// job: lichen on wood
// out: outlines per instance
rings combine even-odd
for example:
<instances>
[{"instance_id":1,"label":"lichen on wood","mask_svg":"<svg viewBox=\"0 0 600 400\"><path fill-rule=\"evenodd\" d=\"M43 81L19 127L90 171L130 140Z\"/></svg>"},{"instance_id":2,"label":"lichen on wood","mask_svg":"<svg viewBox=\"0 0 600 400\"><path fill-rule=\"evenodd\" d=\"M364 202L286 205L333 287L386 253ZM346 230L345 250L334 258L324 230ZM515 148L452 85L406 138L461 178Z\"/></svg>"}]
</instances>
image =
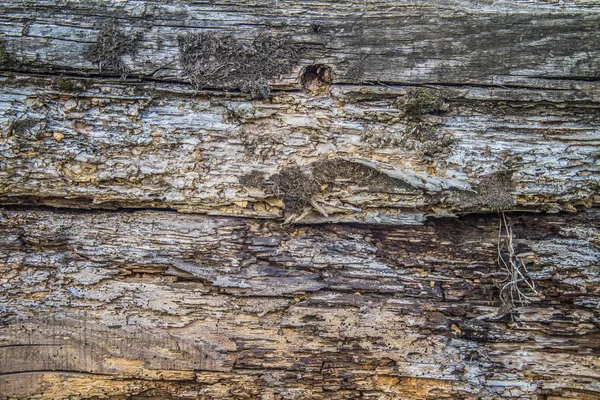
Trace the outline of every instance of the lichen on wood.
<instances>
[{"instance_id":1,"label":"lichen on wood","mask_svg":"<svg viewBox=\"0 0 600 400\"><path fill-rule=\"evenodd\" d=\"M600 203L596 179L600 167L594 162L600 117L591 85L586 91L549 91L542 96L537 90L457 87L445 94L449 109L444 114L420 116L434 131L407 132L407 122L393 103L413 87L364 87L333 84L327 97L296 92L272 94L269 102L251 102L214 92L196 96L186 87L156 84L64 78L82 83L83 91L65 92L55 89L56 79L12 74L3 83L8 94L0 101L4 137L0 149L5 156L0 173L0 202L15 204L41 204L70 207L158 207L188 211L287 219L269 186L249 186L238 178L259 170L266 178L295 165L306 171L318 160L346 159L371 164L380 170L401 171L418 186L410 188L362 183L366 179L342 179L321 191L318 201L329 217L323 218L319 211L302 220L370 222L372 217L401 213L433 217L468 212L489 212L499 208L536 211L584 209ZM461 181L477 192L476 185L482 185L486 176L509 170L513 180L503 193L501 207L478 197L472 192L425 190L422 181ZM36 123L22 135L12 135L11 123L29 120ZM576 101L568 100L587 93L589 97Z\"/></svg>"},{"instance_id":2,"label":"lichen on wood","mask_svg":"<svg viewBox=\"0 0 600 400\"><path fill-rule=\"evenodd\" d=\"M407 92L408 93L402 98L396 99L396 106L402 110L409 119L415 119L427 114L433 114L443 112L447 110L447 105L444 101L440 91L428 88L415 88Z\"/></svg>"},{"instance_id":3,"label":"lichen on wood","mask_svg":"<svg viewBox=\"0 0 600 400\"><path fill-rule=\"evenodd\" d=\"M11 58L5 47L4 41L0 39L0 67L4 67L8 66L11 62Z\"/></svg>"},{"instance_id":4,"label":"lichen on wood","mask_svg":"<svg viewBox=\"0 0 600 400\"><path fill-rule=\"evenodd\" d=\"M473 190L469 191L459 190L450 191L441 196L446 198L444 201L452 203L465 212L471 210L503 211L512 209L516 204L514 193L516 184L513 179L513 171L504 169L482 177L473 186Z\"/></svg>"},{"instance_id":5,"label":"lichen on wood","mask_svg":"<svg viewBox=\"0 0 600 400\"><path fill-rule=\"evenodd\" d=\"M52 83L53 88L60 92L70 93L74 93L81 92L86 90L86 86L85 82L80 80L64 77L56 77Z\"/></svg>"}]
</instances>

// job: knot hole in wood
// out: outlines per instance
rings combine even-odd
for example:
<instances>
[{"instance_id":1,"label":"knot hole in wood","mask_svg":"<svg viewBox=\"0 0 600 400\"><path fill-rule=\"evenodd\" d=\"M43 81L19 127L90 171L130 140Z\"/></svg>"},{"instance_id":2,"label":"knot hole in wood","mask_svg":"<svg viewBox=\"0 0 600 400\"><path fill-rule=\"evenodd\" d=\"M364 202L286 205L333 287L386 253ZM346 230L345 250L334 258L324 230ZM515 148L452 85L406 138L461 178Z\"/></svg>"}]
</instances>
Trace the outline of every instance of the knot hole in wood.
<instances>
[{"instance_id":1,"label":"knot hole in wood","mask_svg":"<svg viewBox=\"0 0 600 400\"><path fill-rule=\"evenodd\" d=\"M329 87L333 82L333 71L331 67L323 64L316 64L305 67L301 76L301 81L303 89L307 92L314 95L323 95L329 92Z\"/></svg>"}]
</instances>

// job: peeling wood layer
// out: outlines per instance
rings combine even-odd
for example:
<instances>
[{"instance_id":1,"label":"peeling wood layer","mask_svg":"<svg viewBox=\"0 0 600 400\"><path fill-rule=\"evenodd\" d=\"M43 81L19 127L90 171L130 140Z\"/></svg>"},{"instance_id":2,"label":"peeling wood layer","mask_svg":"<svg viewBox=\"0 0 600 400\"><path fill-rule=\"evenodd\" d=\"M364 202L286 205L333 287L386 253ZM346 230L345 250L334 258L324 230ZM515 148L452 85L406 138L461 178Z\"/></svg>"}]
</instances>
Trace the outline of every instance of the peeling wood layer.
<instances>
[{"instance_id":1,"label":"peeling wood layer","mask_svg":"<svg viewBox=\"0 0 600 400\"><path fill-rule=\"evenodd\" d=\"M3 210L0 226L1 307L3 324L0 328L0 393L6 398L35 394L48 399L74 394L80 398L125 395L213 398L344 398L587 399L600 397L599 275L600 239L598 210L569 215L511 215L514 248L527 267L539 294L531 303L508 308L499 301L499 290L507 274L498 264L499 237L497 216L474 216L429 222L417 227L388 227L361 225L282 226L269 221L145 211L130 213L49 211L30 209Z\"/></svg>"},{"instance_id":2,"label":"peeling wood layer","mask_svg":"<svg viewBox=\"0 0 600 400\"><path fill-rule=\"evenodd\" d=\"M19 75L5 78L0 99L1 128L0 145L0 201L6 204L28 203L87 208L152 207L176 209L180 211L283 219L299 222L342 221L405 223L421 223L425 217L502 210L569 211L598 205L600 124L600 92L592 83L577 91L535 91L531 90L433 86L425 89L435 99L414 104L414 87L386 87L332 86L327 97L292 92L273 95L270 101L250 101L209 92L196 96L180 85L125 84L66 78L61 80ZM302 182L313 179L314 189L291 182L283 192L273 187L274 178L293 170ZM431 110L432 100L444 105ZM294 207L285 199L299 198ZM416 104L425 111L415 111Z\"/></svg>"}]
</instances>

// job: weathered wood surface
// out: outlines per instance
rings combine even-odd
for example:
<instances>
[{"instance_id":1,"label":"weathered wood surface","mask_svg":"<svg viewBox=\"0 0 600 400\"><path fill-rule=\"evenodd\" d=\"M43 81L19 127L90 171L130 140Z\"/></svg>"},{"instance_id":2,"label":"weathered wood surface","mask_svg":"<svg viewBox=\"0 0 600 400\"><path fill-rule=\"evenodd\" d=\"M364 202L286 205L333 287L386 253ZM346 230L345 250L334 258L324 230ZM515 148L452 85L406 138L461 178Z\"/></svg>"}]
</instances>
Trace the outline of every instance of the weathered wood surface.
<instances>
[{"instance_id":1,"label":"weathered wood surface","mask_svg":"<svg viewBox=\"0 0 600 400\"><path fill-rule=\"evenodd\" d=\"M586 92L464 87L427 89L445 99L445 110L438 115L419 115L417 121L397 107L413 94L414 88L334 86L327 98L298 93L274 95L269 103L211 96L194 97L181 86L91 83L86 91L75 94L52 90L53 80L22 76L6 78L0 100L3 134L0 140L0 200L6 204L35 203L63 206L108 208L123 207L159 207L191 212L283 218L285 196L300 190L295 183L274 191L273 177L296 166L302 167L306 177L317 176L318 188L309 196L311 212L302 221L352 221L406 223L420 223L425 216L507 209L546 211L568 210L599 205L600 88L588 83ZM341 167L330 160L342 159L351 160ZM506 179L494 179L503 173Z\"/></svg>"},{"instance_id":2,"label":"weathered wood surface","mask_svg":"<svg viewBox=\"0 0 600 400\"><path fill-rule=\"evenodd\" d=\"M185 33L206 30L225 33L246 41L266 32L289 36L303 48L300 61L294 70L279 80L288 87L299 87L298 73L306 64L323 63L333 66L336 81L345 83L372 82L514 85L549 88L572 88L576 80L599 79L598 61L600 56L600 3L593 1L554 2L508 1L481 2L471 1L340 1L331 0L298 2L292 1L196 1L167 3L160 1L64 1L16 0L2 3L0 22L7 51L18 64L17 69L95 74L98 67L85 53L95 41L103 23L112 19L126 32L139 32L141 36L135 52L124 54L124 61L131 75L152 79L181 81L185 79L179 61L177 37ZM218 87L227 84L217 78L213 84Z\"/></svg>"},{"instance_id":3,"label":"weathered wood surface","mask_svg":"<svg viewBox=\"0 0 600 400\"><path fill-rule=\"evenodd\" d=\"M117 212L10 209L3 211L0 226L0 256L1 268L0 385L2 398L36 396L47 398L114 396L119 395L194 398L324 398L424 399L429 398L480 399L512 398L531 399L594 399L600 397L599 283L600 223L597 211L549 215L511 215L514 249L526 264L540 294L530 304L510 310L502 307L498 293L506 274L498 265L499 230L498 216L476 216L432 221L420 226L380 227L342 224L286 227L272 221L179 214L159 211Z\"/></svg>"},{"instance_id":4,"label":"weathered wood surface","mask_svg":"<svg viewBox=\"0 0 600 400\"><path fill-rule=\"evenodd\" d=\"M258 1L14 1L0 3L0 205L8 207L0 212L0 398L387 399L600 399L600 239L598 214L600 178L600 3L593 1L554 2L506 1ZM506 260L512 273L524 272L525 280L507 287ZM526 305L509 299L517 288L532 297ZM505 210L513 233L499 227Z\"/></svg>"},{"instance_id":5,"label":"weathered wood surface","mask_svg":"<svg viewBox=\"0 0 600 400\"><path fill-rule=\"evenodd\" d=\"M426 216L497 210L569 211L598 205L599 168L598 159L600 89L598 85L600 6L594 3L542 4L527 2L499 2L484 6L466 1L413 3L395 1L298 3L283 1L251 4L236 1L178 3L123 1L110 9L105 2L65 2L15 1L1 5L2 50L0 67L5 71L0 98L2 133L0 140L0 201L6 204L40 204L83 208L154 207L227 215L243 215L307 222L338 221L421 223ZM246 101L238 95L202 89L266 90L265 85L291 91L273 93L267 101ZM286 38L290 67L273 64L264 54L286 57L271 48L282 44L277 38ZM319 160L350 158L342 167L329 161L327 178L311 179ZM188 34L201 34L211 58L202 58ZM397 84L428 84L426 104L413 93L421 89ZM202 82L198 96L187 83L191 69ZM285 176L293 182L311 181L305 188L268 179ZM107 78L127 74L131 79L118 83ZM42 78L22 72L50 74L56 78ZM237 55L249 66L235 64ZM265 43L255 40L269 34Z\"/></svg>"}]
</instances>

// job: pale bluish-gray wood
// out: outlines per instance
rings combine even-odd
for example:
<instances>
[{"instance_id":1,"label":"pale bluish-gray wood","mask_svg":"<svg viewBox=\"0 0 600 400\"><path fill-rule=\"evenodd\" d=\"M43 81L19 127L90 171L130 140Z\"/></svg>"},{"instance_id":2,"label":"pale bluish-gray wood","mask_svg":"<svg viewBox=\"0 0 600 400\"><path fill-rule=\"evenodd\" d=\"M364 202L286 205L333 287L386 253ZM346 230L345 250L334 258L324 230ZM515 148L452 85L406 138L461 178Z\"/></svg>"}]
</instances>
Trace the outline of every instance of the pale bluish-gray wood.
<instances>
[{"instance_id":1,"label":"pale bluish-gray wood","mask_svg":"<svg viewBox=\"0 0 600 400\"><path fill-rule=\"evenodd\" d=\"M425 216L508 209L543 211L573 210L597 205L600 170L597 160L600 138L599 89L591 82L581 91L455 87L451 89L437 86L428 89L445 99L445 109L436 114L412 116L402 109L402 103L415 90L410 87L382 87L332 86L330 95L320 96L298 93L280 93L267 102L228 98L209 92L195 97L182 85L96 83L84 80L71 81L89 87L83 92L69 93L52 88L55 80L29 76L6 77L0 99L2 126L0 173L0 195L4 203L40 202L48 205L109 208L122 207L159 207L191 212L283 218L282 193L273 190L271 177L296 165L309 172L314 167L333 169L318 162L342 159L367 169L370 174L391 177L385 185L374 183L363 175L341 170L338 175L319 181L321 188L311 195L310 213L297 212L298 222L349 221L401 223L420 223ZM498 173L508 176L504 181L493 181ZM258 173L257 181L250 183L246 177Z\"/></svg>"}]
</instances>

